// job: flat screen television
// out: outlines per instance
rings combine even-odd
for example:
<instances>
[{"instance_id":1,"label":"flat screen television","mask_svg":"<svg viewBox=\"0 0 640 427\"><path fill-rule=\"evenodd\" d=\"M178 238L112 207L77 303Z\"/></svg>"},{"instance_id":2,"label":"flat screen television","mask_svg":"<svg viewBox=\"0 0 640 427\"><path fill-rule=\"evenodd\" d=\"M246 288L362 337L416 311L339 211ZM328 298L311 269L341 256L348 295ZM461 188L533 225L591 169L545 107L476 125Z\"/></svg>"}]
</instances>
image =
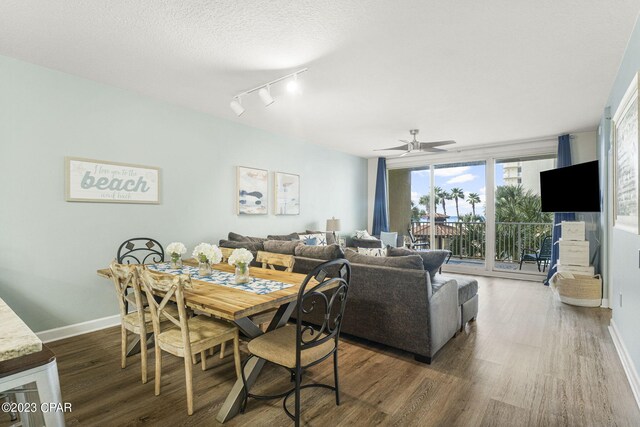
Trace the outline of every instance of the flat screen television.
<instances>
[{"instance_id":1,"label":"flat screen television","mask_svg":"<svg viewBox=\"0 0 640 427\"><path fill-rule=\"evenodd\" d=\"M540 172L541 206L542 212L600 212L599 161L592 161L571 166Z\"/></svg>"}]
</instances>

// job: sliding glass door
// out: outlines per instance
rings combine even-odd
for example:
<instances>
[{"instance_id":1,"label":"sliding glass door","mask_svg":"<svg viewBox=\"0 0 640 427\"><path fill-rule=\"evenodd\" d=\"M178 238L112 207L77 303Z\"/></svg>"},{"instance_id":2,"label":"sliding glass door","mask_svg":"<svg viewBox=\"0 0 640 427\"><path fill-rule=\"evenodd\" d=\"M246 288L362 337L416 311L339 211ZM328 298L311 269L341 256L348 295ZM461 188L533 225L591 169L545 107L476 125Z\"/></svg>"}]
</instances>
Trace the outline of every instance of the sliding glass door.
<instances>
[{"instance_id":1,"label":"sliding glass door","mask_svg":"<svg viewBox=\"0 0 640 427\"><path fill-rule=\"evenodd\" d=\"M495 255L494 270L533 274L544 274L549 266L551 248L550 244L553 224L552 214L540 212L540 190L539 175L541 171L555 168L555 156L540 156L538 157L502 159L495 162Z\"/></svg>"}]
</instances>

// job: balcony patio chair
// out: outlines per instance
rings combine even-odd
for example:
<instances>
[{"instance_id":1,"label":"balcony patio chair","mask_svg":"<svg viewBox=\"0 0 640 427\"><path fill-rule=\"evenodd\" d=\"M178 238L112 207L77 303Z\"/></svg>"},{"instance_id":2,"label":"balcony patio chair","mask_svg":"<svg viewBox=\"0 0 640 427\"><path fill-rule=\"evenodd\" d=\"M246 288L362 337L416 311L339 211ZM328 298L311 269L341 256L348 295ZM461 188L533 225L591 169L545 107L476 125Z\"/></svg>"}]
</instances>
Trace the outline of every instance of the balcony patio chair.
<instances>
[{"instance_id":1,"label":"balcony patio chair","mask_svg":"<svg viewBox=\"0 0 640 427\"><path fill-rule=\"evenodd\" d=\"M411 242L410 244L410 248L413 249L428 249L430 246L429 242L419 242L415 236L413 234L411 227L409 227L408 230L408 235Z\"/></svg>"},{"instance_id":2,"label":"balcony patio chair","mask_svg":"<svg viewBox=\"0 0 640 427\"><path fill-rule=\"evenodd\" d=\"M528 248L523 248L521 254L520 260L519 269L522 270L522 266L524 262L537 262L538 272L545 272L546 269L551 259L552 241L551 236L546 236L542 241L540 248L536 250Z\"/></svg>"}]
</instances>

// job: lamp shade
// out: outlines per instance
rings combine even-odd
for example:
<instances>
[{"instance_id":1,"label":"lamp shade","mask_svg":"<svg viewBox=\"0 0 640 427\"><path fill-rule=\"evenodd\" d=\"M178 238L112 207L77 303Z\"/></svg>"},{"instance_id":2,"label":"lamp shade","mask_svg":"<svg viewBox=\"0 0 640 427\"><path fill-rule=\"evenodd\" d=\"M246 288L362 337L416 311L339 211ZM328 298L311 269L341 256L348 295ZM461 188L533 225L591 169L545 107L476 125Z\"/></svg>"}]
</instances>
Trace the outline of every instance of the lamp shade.
<instances>
[{"instance_id":1,"label":"lamp shade","mask_svg":"<svg viewBox=\"0 0 640 427\"><path fill-rule=\"evenodd\" d=\"M333 218L326 220L326 231L333 232L340 231L341 229L340 219Z\"/></svg>"}]
</instances>

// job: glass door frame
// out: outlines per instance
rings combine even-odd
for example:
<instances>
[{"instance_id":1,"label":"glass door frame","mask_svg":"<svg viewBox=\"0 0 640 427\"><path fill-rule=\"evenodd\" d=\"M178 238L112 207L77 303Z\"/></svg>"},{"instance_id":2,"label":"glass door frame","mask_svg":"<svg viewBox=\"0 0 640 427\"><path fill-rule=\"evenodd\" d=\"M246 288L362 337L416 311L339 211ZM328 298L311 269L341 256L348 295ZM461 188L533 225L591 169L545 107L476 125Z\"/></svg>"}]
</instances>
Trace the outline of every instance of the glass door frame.
<instances>
[{"instance_id":1,"label":"glass door frame","mask_svg":"<svg viewBox=\"0 0 640 427\"><path fill-rule=\"evenodd\" d=\"M495 245L496 241L495 200L495 171L496 161L506 158L522 157L523 159L543 155L557 155L557 139L549 139L521 142L516 142L509 144L497 144L478 149L470 149L454 153L450 152L433 155L425 155L387 159L387 169L401 169L407 167L428 167L430 175L430 212L434 212L435 166L453 163L476 162L485 161L485 228L485 262L483 268L460 265L443 264L442 269L443 273L479 274L484 275L531 280L539 280L539 276L525 273L501 270L495 270ZM435 240L435 216L430 214L430 245L434 248ZM464 155L467 150L469 155Z\"/></svg>"}]
</instances>

